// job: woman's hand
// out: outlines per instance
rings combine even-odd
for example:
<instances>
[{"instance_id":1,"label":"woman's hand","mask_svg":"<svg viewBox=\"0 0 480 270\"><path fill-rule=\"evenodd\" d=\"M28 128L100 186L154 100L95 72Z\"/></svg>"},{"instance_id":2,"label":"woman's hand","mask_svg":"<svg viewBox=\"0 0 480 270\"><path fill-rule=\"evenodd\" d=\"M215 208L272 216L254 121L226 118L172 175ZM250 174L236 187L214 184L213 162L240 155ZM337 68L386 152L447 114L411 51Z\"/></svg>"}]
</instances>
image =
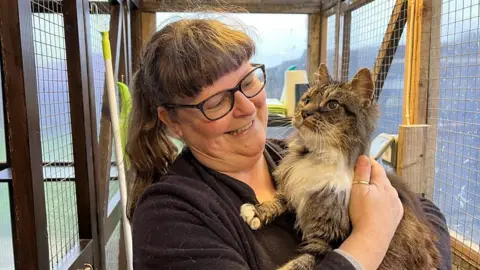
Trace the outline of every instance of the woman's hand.
<instances>
[{"instance_id":1,"label":"woman's hand","mask_svg":"<svg viewBox=\"0 0 480 270\"><path fill-rule=\"evenodd\" d=\"M351 193L349 208L350 216L353 228L351 236L340 246L340 249L350 254L361 264L367 269L377 269L384 257L395 232L403 215L403 206L398 196L397 192L390 183L383 168L379 163L364 156L360 156L357 160Z\"/></svg>"}]
</instances>

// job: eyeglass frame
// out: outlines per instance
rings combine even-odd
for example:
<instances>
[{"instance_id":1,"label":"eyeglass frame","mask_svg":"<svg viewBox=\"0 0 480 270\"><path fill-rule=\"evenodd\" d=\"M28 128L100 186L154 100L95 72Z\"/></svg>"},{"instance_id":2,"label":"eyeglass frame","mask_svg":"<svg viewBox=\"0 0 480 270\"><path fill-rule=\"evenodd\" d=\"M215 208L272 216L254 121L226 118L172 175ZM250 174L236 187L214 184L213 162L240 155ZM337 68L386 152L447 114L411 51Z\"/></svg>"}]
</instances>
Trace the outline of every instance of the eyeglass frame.
<instances>
[{"instance_id":1,"label":"eyeglass frame","mask_svg":"<svg viewBox=\"0 0 480 270\"><path fill-rule=\"evenodd\" d=\"M256 96L262 92L265 88L266 83L266 79L265 64L256 64L252 63L253 69L246 74L239 82L235 87L228 89L210 96L206 98L202 101L196 104L171 104L165 103L161 105L167 108L172 108L170 109L179 108L192 108L200 110L207 119L211 121L215 121L220 119L224 117L231 112L235 104L235 98L234 96L237 91L240 91L246 98L250 99ZM230 92L232 100L230 109L226 113L219 117L212 119L208 117L204 111L203 106L208 100L217 95L221 93L226 93ZM258 69L261 69L263 73L264 77L264 83L262 87L258 92L251 96L247 96L241 88L242 81Z\"/></svg>"}]
</instances>

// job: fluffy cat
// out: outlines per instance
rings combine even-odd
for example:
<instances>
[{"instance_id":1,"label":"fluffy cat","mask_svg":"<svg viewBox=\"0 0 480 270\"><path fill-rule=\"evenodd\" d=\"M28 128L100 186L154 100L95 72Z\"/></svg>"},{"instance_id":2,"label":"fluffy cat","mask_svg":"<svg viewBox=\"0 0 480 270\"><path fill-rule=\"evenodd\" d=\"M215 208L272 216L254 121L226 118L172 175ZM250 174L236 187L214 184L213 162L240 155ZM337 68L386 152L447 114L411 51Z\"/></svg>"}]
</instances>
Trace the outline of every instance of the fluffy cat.
<instances>
[{"instance_id":1,"label":"fluffy cat","mask_svg":"<svg viewBox=\"0 0 480 270\"><path fill-rule=\"evenodd\" d=\"M379 114L378 105L373 101L374 87L370 71L366 68L359 70L351 81L341 83L332 81L325 64L321 64L310 89L306 92L298 103L292 123L296 131L289 145L287 152L274 173L278 193L272 201L267 201L257 205L245 204L241 206L241 216L253 230L259 229L286 211L296 211L296 227L302 231L303 241L300 249L301 255L285 264L281 269L313 269L317 257L339 246L351 232L351 225L348 210L349 200L355 162L359 155L368 154L372 135ZM403 182L394 175L389 174L388 178L396 189L404 207L404 215L399 225L386 255L379 269L414 270L436 269L440 263L440 256L435 244L435 236L430 229L418 200Z\"/></svg>"}]
</instances>

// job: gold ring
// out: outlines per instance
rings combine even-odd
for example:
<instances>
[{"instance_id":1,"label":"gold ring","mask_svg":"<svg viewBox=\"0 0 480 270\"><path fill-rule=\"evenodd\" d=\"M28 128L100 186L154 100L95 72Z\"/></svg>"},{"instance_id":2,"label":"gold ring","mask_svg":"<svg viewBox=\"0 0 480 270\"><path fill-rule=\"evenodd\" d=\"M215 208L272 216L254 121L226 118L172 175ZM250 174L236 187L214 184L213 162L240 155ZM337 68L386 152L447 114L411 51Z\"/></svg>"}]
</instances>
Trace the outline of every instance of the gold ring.
<instances>
[{"instance_id":1,"label":"gold ring","mask_svg":"<svg viewBox=\"0 0 480 270\"><path fill-rule=\"evenodd\" d=\"M369 185L369 181L360 180L358 181L353 181L352 184L362 184Z\"/></svg>"}]
</instances>

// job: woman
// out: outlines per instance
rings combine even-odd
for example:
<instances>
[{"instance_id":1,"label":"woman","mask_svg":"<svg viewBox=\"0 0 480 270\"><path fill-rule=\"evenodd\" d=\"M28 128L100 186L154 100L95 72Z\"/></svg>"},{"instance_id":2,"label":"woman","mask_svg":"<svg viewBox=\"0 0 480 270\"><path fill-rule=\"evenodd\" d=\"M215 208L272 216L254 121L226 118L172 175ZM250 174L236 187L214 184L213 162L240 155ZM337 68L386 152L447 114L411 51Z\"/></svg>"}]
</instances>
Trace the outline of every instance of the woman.
<instances>
[{"instance_id":1,"label":"woman","mask_svg":"<svg viewBox=\"0 0 480 270\"><path fill-rule=\"evenodd\" d=\"M239 214L240 205L247 202L256 203L271 199L276 191L270 174L281 158L282 144L266 140L267 115L266 93L261 82L264 78L264 65L256 65L249 62L255 51L255 44L244 32L230 28L218 21L209 19L184 19L167 25L152 36L144 49L139 70L134 79L133 111L127 149L135 175L130 202L130 214L133 229L134 269L274 269L294 257L301 238L293 227L294 216L284 215L270 225L258 231L253 231L244 223ZM317 269L376 269L381 262L403 213L403 208L396 192L391 186L382 167L377 163L363 156L358 159L355 174L356 180L370 180L370 185L353 185L350 207L353 231L346 241L333 251L318 259ZM423 205L437 229L445 266L451 265L448 234L443 216L433 204L424 200ZM187 147L177 158L175 148L167 136L180 138Z\"/></svg>"}]
</instances>

